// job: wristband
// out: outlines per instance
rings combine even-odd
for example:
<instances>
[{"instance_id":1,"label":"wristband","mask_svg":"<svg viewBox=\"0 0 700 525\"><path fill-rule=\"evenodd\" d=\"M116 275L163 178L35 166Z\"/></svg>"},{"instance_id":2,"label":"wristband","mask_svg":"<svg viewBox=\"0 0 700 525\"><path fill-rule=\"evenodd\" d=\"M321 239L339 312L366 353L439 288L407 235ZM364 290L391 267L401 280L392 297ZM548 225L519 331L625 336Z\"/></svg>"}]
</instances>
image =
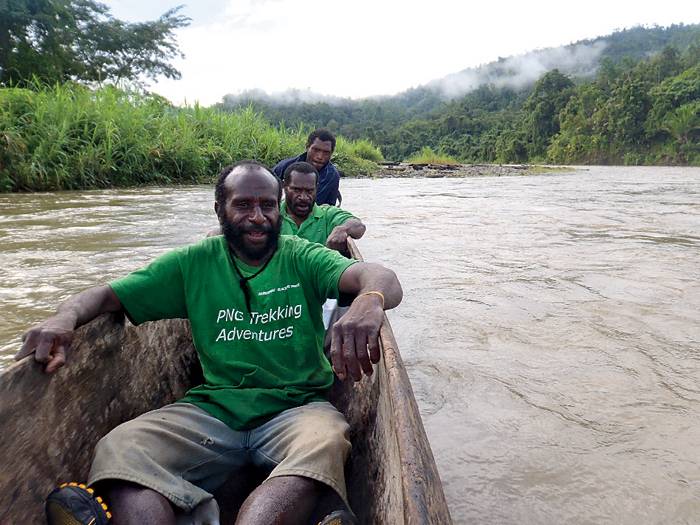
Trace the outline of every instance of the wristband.
<instances>
[{"instance_id":1,"label":"wristband","mask_svg":"<svg viewBox=\"0 0 700 525\"><path fill-rule=\"evenodd\" d=\"M365 292L358 295L357 298L368 295L376 295L380 297L382 301L382 308L384 311L385 299L384 295L382 292L378 291L367 291L369 292Z\"/></svg>"}]
</instances>

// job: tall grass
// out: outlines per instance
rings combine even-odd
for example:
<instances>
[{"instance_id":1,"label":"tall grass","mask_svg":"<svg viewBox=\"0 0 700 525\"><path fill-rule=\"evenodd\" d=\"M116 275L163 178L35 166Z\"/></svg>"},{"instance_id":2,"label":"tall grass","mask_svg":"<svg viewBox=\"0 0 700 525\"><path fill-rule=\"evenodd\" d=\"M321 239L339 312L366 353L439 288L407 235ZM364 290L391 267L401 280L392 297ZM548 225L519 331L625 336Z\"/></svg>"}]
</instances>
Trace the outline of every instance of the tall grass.
<instances>
[{"instance_id":1,"label":"tall grass","mask_svg":"<svg viewBox=\"0 0 700 525\"><path fill-rule=\"evenodd\" d=\"M339 168L344 175L357 176L367 176L378 170L377 162L383 161L384 159L379 149L366 140L350 141L341 137L337 137L336 146L333 157L333 161Z\"/></svg>"},{"instance_id":2,"label":"tall grass","mask_svg":"<svg viewBox=\"0 0 700 525\"><path fill-rule=\"evenodd\" d=\"M0 191L36 191L94 188L150 184L210 182L223 166L244 158L253 158L271 167L280 159L303 152L308 129L275 128L250 108L229 114L202 107L174 108L160 97L126 92L110 87L94 91L81 86L63 85L32 90L13 88L0 88ZM375 161L365 159L367 155L382 156L378 149L365 141L355 143L339 139L334 160L346 175L362 175L377 169Z\"/></svg>"},{"instance_id":3,"label":"tall grass","mask_svg":"<svg viewBox=\"0 0 700 525\"><path fill-rule=\"evenodd\" d=\"M415 154L406 160L406 162L418 164L434 164L453 165L460 164L458 160L445 154L439 152L435 152L431 147L423 147L419 153Z\"/></svg>"}]
</instances>

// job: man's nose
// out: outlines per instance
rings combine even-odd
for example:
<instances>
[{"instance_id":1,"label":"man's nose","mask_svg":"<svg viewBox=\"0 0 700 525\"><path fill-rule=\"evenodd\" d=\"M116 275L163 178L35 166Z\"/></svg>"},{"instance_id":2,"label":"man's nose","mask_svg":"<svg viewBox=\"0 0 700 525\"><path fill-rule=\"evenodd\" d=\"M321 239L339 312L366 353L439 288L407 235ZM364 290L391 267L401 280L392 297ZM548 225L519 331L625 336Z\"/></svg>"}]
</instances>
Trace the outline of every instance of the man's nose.
<instances>
[{"instance_id":1,"label":"man's nose","mask_svg":"<svg viewBox=\"0 0 700 525\"><path fill-rule=\"evenodd\" d=\"M260 224L264 223L266 219L260 207L261 206L256 206L251 210L251 214L248 219L252 222Z\"/></svg>"}]
</instances>

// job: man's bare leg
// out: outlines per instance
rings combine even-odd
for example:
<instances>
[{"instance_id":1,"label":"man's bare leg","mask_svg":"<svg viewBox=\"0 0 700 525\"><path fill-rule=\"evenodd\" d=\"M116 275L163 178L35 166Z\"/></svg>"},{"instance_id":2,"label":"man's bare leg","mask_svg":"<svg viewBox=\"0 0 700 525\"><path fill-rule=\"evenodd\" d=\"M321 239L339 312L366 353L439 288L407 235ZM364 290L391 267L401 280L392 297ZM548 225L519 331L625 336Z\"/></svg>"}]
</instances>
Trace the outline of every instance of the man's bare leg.
<instances>
[{"instance_id":1,"label":"man's bare leg","mask_svg":"<svg viewBox=\"0 0 700 525\"><path fill-rule=\"evenodd\" d=\"M105 493L105 498L108 503L113 516L111 521L112 525L140 525L152 523L161 525L175 525L175 513L170 501L157 492L139 485L125 482L114 482L107 485L102 489Z\"/></svg>"},{"instance_id":2,"label":"man's bare leg","mask_svg":"<svg viewBox=\"0 0 700 525\"><path fill-rule=\"evenodd\" d=\"M283 525L306 524L316 504L321 488L321 484L313 479L299 476L281 476L269 479L256 488L248 497L239 511L236 523L242 525Z\"/></svg>"}]
</instances>

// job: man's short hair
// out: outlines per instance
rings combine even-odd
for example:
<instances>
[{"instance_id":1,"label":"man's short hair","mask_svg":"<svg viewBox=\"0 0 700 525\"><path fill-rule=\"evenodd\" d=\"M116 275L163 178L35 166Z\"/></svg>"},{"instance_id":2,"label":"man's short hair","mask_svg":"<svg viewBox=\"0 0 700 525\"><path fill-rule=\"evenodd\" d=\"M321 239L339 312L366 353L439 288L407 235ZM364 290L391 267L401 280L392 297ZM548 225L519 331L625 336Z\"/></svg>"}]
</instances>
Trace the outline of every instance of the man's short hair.
<instances>
[{"instance_id":1,"label":"man's short hair","mask_svg":"<svg viewBox=\"0 0 700 525\"><path fill-rule=\"evenodd\" d=\"M297 161L288 166L284 171L282 176L282 180L285 186L288 184L290 178L293 171L298 173L307 174L315 174L315 184L318 185L318 172L315 167L311 164L307 162L303 161Z\"/></svg>"},{"instance_id":2,"label":"man's short hair","mask_svg":"<svg viewBox=\"0 0 700 525\"><path fill-rule=\"evenodd\" d=\"M227 177L235 168L243 166L249 168L260 168L272 174L269 168L257 161L249 159L245 159L224 167L218 176L215 188L215 202L218 203L219 209L223 211L227 195L227 191L225 187L225 182ZM278 202L281 202L282 192L282 183L273 175L278 184Z\"/></svg>"},{"instance_id":3,"label":"man's short hair","mask_svg":"<svg viewBox=\"0 0 700 525\"><path fill-rule=\"evenodd\" d=\"M334 135L328 130L324 128L319 128L310 133L307 140L306 149L318 138L322 143L327 141L331 142L332 151L336 150L335 149L336 143L336 139Z\"/></svg>"}]
</instances>

